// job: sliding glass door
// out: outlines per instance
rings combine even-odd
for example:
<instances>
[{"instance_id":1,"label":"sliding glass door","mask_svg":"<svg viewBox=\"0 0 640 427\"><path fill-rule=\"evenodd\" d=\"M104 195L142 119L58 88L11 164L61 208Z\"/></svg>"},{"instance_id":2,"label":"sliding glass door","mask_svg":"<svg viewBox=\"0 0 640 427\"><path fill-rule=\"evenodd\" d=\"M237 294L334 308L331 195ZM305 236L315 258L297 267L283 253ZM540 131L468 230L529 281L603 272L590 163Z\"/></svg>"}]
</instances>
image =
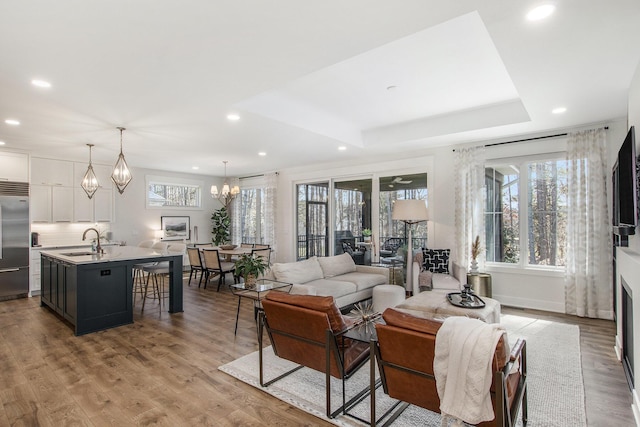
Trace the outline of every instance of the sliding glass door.
<instances>
[{"instance_id":1,"label":"sliding glass door","mask_svg":"<svg viewBox=\"0 0 640 427\"><path fill-rule=\"evenodd\" d=\"M354 259L358 263L370 264L371 254L371 245L364 242L363 229L371 230L372 190L372 178L368 178L334 182L334 223L334 254L340 254L346 251L358 252Z\"/></svg>"},{"instance_id":2,"label":"sliding glass door","mask_svg":"<svg viewBox=\"0 0 640 427\"><path fill-rule=\"evenodd\" d=\"M406 255L408 231L408 227L404 222L392 220L393 205L396 200L414 199L427 200L427 173L416 174L387 176L379 178L379 236L380 258L382 262L398 261L406 263ZM413 225L412 236L412 245L414 249L427 246L427 222Z\"/></svg>"}]
</instances>

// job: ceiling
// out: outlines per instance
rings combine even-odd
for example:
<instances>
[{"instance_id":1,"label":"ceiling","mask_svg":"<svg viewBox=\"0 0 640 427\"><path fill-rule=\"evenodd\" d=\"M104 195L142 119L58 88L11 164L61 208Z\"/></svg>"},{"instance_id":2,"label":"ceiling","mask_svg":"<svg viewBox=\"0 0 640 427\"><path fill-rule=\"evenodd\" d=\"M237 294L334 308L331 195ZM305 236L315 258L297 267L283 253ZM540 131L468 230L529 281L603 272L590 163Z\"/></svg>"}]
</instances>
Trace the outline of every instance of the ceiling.
<instances>
[{"instance_id":1,"label":"ceiling","mask_svg":"<svg viewBox=\"0 0 640 427\"><path fill-rule=\"evenodd\" d=\"M130 166L221 176L224 172L223 160L228 160L228 175L241 176L318 163L406 158L430 147L548 132L626 117L628 88L640 57L640 1L558 0L555 13L543 21L529 22L524 15L541 1L404 0L400 2L365 0L310 2L291 0L185 1L152 0L93 2L78 0L7 0L0 3L0 139L3 150L27 150L38 155L86 162L89 143L95 144L92 157L96 163L115 163L119 148L118 125L127 128L123 136L124 152ZM31 79L49 80L51 88L34 87ZM11 118L21 121L18 127L3 122ZM565 114L551 114L556 107L566 107ZM241 116L236 122L226 118L231 112Z\"/></svg>"}]
</instances>

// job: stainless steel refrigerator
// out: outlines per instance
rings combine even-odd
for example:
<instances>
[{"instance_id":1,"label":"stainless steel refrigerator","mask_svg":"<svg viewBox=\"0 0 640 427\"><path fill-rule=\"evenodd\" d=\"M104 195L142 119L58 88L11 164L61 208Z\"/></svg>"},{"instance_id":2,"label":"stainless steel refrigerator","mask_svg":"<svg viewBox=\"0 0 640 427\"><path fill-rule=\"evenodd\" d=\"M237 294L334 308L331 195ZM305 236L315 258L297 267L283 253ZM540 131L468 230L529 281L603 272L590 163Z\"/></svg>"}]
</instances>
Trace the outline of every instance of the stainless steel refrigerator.
<instances>
[{"instance_id":1,"label":"stainless steel refrigerator","mask_svg":"<svg viewBox=\"0 0 640 427\"><path fill-rule=\"evenodd\" d=\"M29 284L29 184L20 182L0 181L0 301L20 297L28 296Z\"/></svg>"}]
</instances>

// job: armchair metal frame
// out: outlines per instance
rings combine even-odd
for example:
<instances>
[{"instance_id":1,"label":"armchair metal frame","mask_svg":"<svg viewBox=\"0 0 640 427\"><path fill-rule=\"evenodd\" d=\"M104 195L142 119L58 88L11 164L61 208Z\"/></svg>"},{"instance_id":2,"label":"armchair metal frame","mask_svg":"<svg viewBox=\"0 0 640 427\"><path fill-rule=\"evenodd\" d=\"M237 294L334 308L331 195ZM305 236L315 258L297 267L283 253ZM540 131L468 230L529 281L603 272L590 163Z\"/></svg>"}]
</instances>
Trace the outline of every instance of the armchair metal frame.
<instances>
[{"instance_id":1,"label":"armchair metal frame","mask_svg":"<svg viewBox=\"0 0 640 427\"><path fill-rule=\"evenodd\" d=\"M345 370L343 353L339 350L344 347L344 335L348 329L335 334L330 328L326 330L324 343L270 327L264 311L260 311L259 318L258 338L259 352L259 378L261 386L266 387L295 372L307 366L301 364L275 378L265 381L264 376L263 341L263 332L266 327L275 354L278 356L278 348L274 336L279 335L320 348L324 347L326 363L324 369L325 376L326 406L326 414L328 418L333 418L341 413L345 413L369 394L368 386L347 401L345 390L345 380L350 378L354 374L368 361L370 357L365 357L348 372ZM333 359L338 370L337 378L342 380L342 405L334 411L331 410L331 363ZM325 313L304 309L312 316L326 317ZM291 360L295 363L299 361Z\"/></svg>"}]
</instances>

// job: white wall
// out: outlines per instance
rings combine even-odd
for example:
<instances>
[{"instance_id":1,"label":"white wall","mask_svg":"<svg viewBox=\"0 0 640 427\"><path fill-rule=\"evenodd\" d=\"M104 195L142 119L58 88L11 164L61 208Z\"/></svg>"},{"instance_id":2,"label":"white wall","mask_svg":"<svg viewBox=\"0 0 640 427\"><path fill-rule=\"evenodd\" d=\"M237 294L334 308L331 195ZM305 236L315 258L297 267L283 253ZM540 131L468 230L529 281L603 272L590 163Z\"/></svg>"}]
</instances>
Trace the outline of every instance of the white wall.
<instances>
[{"instance_id":1,"label":"white wall","mask_svg":"<svg viewBox=\"0 0 640 427\"><path fill-rule=\"evenodd\" d=\"M638 149L638 140L640 140L640 63L634 75L629 91L628 108L628 127L635 126L637 144L636 149L639 154L640 152ZM629 237L629 248L637 252L640 252L640 229L636 229L637 234ZM624 139L624 134L619 140L615 151L612 155L615 156Z\"/></svg>"},{"instance_id":2,"label":"white wall","mask_svg":"<svg viewBox=\"0 0 640 427\"><path fill-rule=\"evenodd\" d=\"M221 185L223 178L192 174L185 174L139 168L132 168L133 179L121 195L116 190L115 199L115 221L111 225L111 230L114 240L126 241L128 245L136 245L141 241L155 238L155 231L161 229L161 216L189 216L191 229L192 240L194 239L193 232L194 225L198 227L198 237L200 242L211 242L211 216L214 210L218 209L223 206L217 199L213 199L209 193L209 189L212 184ZM197 210L164 208L154 209L146 207L146 175L159 176L193 180L203 182L202 208Z\"/></svg>"}]
</instances>

